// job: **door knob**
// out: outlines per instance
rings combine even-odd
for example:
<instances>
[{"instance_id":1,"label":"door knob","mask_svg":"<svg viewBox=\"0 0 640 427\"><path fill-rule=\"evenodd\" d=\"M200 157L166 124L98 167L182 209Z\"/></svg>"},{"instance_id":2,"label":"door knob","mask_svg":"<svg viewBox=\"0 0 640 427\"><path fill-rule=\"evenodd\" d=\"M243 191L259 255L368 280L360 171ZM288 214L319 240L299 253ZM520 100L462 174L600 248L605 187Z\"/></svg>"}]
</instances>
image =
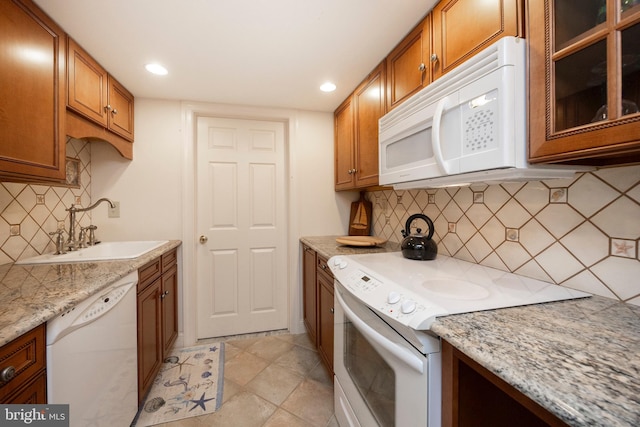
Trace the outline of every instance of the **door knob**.
<instances>
[{"instance_id":1,"label":"door knob","mask_svg":"<svg viewBox=\"0 0 640 427\"><path fill-rule=\"evenodd\" d=\"M208 239L208 237L203 235L202 234L199 238L199 242L202 244L203 244L207 243Z\"/></svg>"}]
</instances>

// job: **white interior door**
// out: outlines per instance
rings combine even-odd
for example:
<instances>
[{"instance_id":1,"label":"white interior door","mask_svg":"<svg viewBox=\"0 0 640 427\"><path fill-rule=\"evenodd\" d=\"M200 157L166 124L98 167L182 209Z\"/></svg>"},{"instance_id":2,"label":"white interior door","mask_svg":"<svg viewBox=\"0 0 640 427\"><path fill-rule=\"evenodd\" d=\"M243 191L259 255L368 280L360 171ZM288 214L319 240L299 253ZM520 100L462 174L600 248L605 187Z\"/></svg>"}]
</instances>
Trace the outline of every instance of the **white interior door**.
<instances>
[{"instance_id":1,"label":"white interior door","mask_svg":"<svg viewBox=\"0 0 640 427\"><path fill-rule=\"evenodd\" d=\"M197 117L197 229L201 236L197 254L197 337L202 338L231 335L286 328L288 315L286 200L285 125L280 122L204 117Z\"/></svg>"}]
</instances>

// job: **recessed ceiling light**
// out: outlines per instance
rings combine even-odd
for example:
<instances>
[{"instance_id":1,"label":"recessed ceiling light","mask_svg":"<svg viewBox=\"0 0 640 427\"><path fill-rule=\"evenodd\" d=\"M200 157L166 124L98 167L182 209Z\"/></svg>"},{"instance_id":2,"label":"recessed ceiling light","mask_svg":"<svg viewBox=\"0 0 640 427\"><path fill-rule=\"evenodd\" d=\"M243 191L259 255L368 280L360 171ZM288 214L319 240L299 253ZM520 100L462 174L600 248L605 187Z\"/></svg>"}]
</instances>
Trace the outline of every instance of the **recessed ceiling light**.
<instances>
[{"instance_id":1,"label":"recessed ceiling light","mask_svg":"<svg viewBox=\"0 0 640 427\"><path fill-rule=\"evenodd\" d=\"M330 82L325 82L320 86L320 90L324 92L331 92L335 90L336 89L336 85Z\"/></svg>"},{"instance_id":2,"label":"recessed ceiling light","mask_svg":"<svg viewBox=\"0 0 640 427\"><path fill-rule=\"evenodd\" d=\"M153 74L160 75L166 75L168 74L168 70L159 64L154 63L150 63L145 65L146 70Z\"/></svg>"}]
</instances>

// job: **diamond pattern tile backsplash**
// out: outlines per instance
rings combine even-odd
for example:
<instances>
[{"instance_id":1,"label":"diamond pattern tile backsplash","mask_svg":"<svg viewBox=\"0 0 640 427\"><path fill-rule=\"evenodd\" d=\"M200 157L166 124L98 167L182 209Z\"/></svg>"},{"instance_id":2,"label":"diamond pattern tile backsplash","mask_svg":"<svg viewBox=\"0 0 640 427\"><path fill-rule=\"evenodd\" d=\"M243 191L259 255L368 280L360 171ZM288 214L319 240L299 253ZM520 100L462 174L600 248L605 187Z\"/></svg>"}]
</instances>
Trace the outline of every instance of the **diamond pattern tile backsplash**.
<instances>
[{"instance_id":1,"label":"diamond pattern tile backsplash","mask_svg":"<svg viewBox=\"0 0 640 427\"><path fill-rule=\"evenodd\" d=\"M373 234L397 242L402 242L401 232L410 214L422 212L433 220L439 253L472 262L635 304L640 306L640 165L603 169L593 172L576 175L574 179L437 189L398 191L389 190L368 192L367 197L373 204ZM417 221L413 223L412 232L418 227L426 228L425 222Z\"/></svg>"},{"instance_id":2,"label":"diamond pattern tile backsplash","mask_svg":"<svg viewBox=\"0 0 640 427\"><path fill-rule=\"evenodd\" d=\"M79 159L78 171L80 188L57 186L0 182L0 265L48 252L53 252L55 247L49 233L61 228L68 230L68 213L64 210L72 204L88 206L91 200L91 177L90 168L91 164L90 143L69 137L67 144L67 157ZM90 212L76 214L78 222L81 226L90 226Z\"/></svg>"}]
</instances>

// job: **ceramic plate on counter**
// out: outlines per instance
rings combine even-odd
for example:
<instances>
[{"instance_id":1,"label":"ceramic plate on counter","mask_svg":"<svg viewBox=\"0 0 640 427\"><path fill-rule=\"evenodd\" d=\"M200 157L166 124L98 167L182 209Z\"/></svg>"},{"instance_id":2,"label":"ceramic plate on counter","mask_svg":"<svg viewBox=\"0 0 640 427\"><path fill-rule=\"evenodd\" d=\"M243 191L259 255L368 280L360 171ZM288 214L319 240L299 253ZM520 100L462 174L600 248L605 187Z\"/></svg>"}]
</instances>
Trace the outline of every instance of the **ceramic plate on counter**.
<instances>
[{"instance_id":1,"label":"ceramic plate on counter","mask_svg":"<svg viewBox=\"0 0 640 427\"><path fill-rule=\"evenodd\" d=\"M351 246L374 246L381 245L387 242L387 239L375 236L344 236L336 238L336 242L340 244Z\"/></svg>"}]
</instances>

